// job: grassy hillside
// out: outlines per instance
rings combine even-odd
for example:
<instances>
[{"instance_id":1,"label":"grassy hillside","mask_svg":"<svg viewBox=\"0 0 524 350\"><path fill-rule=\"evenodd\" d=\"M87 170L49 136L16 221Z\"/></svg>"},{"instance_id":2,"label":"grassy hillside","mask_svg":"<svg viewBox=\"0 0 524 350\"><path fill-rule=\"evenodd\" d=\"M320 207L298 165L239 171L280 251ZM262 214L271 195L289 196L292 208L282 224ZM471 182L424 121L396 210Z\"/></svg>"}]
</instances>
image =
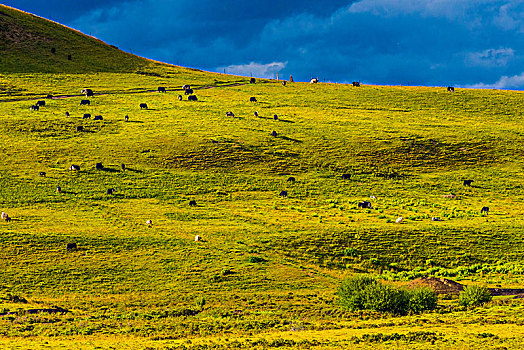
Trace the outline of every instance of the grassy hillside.
<instances>
[{"instance_id":1,"label":"grassy hillside","mask_svg":"<svg viewBox=\"0 0 524 350\"><path fill-rule=\"evenodd\" d=\"M456 295L440 295L437 310L404 317L369 311L353 312L342 310L336 298L336 289L344 277L365 272L398 286L420 277L448 277L466 285L521 289L524 283L524 220L523 124L524 96L521 91L461 90L449 94L444 88L287 84L265 79L250 85L248 79L153 63L122 52L53 23L0 6L0 72L0 96L0 209L13 219L0 222L0 349L269 349L365 349L396 348L403 349L522 348L524 305L521 298L498 297L482 307L470 309L459 306ZM94 89L89 106L80 106L81 88ZM191 84L199 101L188 101L180 87ZM357 207L363 199L372 202L371 210ZM103 120L83 119L85 113L103 116ZM38 101L46 102L37 112L28 109ZM80 171L69 171L71 164L80 165ZM155 92L159 86L167 87L167 93ZM77 249L66 249L68 243L76 243ZM29 38L40 44L26 46ZM466 179L473 180L472 186L463 186ZM487 205L490 214L479 213Z\"/></svg>"},{"instance_id":2,"label":"grassy hillside","mask_svg":"<svg viewBox=\"0 0 524 350\"><path fill-rule=\"evenodd\" d=\"M151 62L139 57L124 52L101 41L56 23L0 4L0 73L26 72L69 73L108 72L133 72L152 64ZM67 58L71 54L71 61Z\"/></svg>"},{"instance_id":3,"label":"grassy hillside","mask_svg":"<svg viewBox=\"0 0 524 350\"><path fill-rule=\"evenodd\" d=\"M2 77L0 103L0 204L14 220L0 223L1 304L0 329L5 347L40 348L108 348L116 345L121 348L188 349L223 348L369 348L386 347L436 349L481 345L519 348L523 303L518 299L500 298L480 309L468 310L459 307L454 297L440 299L437 312L401 317L369 312L354 313L341 310L334 294L343 276L367 271L398 284L420 276L444 276L469 284L521 288L524 268L522 143L524 99L521 92L464 89L451 94L441 88L287 84L267 80L251 84L245 79L163 66L149 69L155 75L106 73L86 75L44 74L13 74ZM198 101L177 100L182 84L193 84ZM88 106L79 106L81 87L91 87L97 94ZM56 96L37 112L28 107L50 93ZM48 309L65 308L69 313L28 313L27 309ZM373 209L359 209L357 202L371 199ZM104 120L81 119L84 113L103 116ZM66 243L78 244L78 250L66 251ZM490 206L490 215L480 215L482 206ZM81 165L79 173L68 170L71 164ZM152 92L159 86L166 86L168 93ZM472 187L463 186L464 179L474 179ZM342 180L341 173L351 173L351 180ZM115 195L106 195L107 188L116 188ZM286 199L278 195L283 189L289 193ZM104 164L104 170L94 169L97 162ZM226 117L226 111L233 111L236 117ZM253 95L259 102L248 102ZM193 241L198 234L204 241ZM147 110L138 107L147 102Z\"/></svg>"}]
</instances>

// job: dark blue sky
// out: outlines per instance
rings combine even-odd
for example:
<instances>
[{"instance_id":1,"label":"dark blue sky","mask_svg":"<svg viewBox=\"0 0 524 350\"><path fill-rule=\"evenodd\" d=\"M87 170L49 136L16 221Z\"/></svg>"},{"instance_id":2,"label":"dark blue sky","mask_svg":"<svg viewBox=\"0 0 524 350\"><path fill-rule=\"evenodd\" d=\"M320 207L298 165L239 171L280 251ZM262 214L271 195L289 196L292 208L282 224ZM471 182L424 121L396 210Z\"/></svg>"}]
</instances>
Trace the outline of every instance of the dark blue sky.
<instances>
[{"instance_id":1,"label":"dark blue sky","mask_svg":"<svg viewBox=\"0 0 524 350\"><path fill-rule=\"evenodd\" d=\"M448 85L474 87L489 87L524 90L524 0L348 0L344 1L322 0L256 0L244 1L222 0L201 0L197 2L174 0L91 0L87 1L53 0L4 0L4 4L48 18L97 37L126 51L165 62L208 70L273 78L278 71L281 78L288 78L291 73L295 79L304 81L317 76L322 80L337 82L360 80L365 83L397 85Z\"/></svg>"}]
</instances>

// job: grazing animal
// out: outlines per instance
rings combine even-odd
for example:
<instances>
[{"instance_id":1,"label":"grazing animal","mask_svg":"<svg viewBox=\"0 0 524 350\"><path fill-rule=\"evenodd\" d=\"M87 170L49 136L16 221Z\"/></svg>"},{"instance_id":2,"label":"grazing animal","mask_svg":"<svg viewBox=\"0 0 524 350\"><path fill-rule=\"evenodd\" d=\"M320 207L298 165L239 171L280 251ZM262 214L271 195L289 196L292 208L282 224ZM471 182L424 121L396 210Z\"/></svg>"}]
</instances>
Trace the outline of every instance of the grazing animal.
<instances>
[{"instance_id":1,"label":"grazing animal","mask_svg":"<svg viewBox=\"0 0 524 350\"><path fill-rule=\"evenodd\" d=\"M310 84L313 84L318 83L318 78L313 78L310 80Z\"/></svg>"},{"instance_id":2,"label":"grazing animal","mask_svg":"<svg viewBox=\"0 0 524 350\"><path fill-rule=\"evenodd\" d=\"M127 114L124 118L127 123L129 120L129 118Z\"/></svg>"},{"instance_id":3,"label":"grazing animal","mask_svg":"<svg viewBox=\"0 0 524 350\"><path fill-rule=\"evenodd\" d=\"M257 101L256 97L250 97L250 102L257 102Z\"/></svg>"},{"instance_id":4,"label":"grazing animal","mask_svg":"<svg viewBox=\"0 0 524 350\"><path fill-rule=\"evenodd\" d=\"M489 207L482 207L481 212L481 214L485 213L487 216L489 212Z\"/></svg>"},{"instance_id":5,"label":"grazing animal","mask_svg":"<svg viewBox=\"0 0 524 350\"><path fill-rule=\"evenodd\" d=\"M166 91L165 87L158 87L158 92L162 92L165 93Z\"/></svg>"},{"instance_id":6,"label":"grazing animal","mask_svg":"<svg viewBox=\"0 0 524 350\"><path fill-rule=\"evenodd\" d=\"M82 89L81 92L82 93L86 95L86 97L94 96L94 94L92 90L90 89Z\"/></svg>"},{"instance_id":7,"label":"grazing animal","mask_svg":"<svg viewBox=\"0 0 524 350\"><path fill-rule=\"evenodd\" d=\"M45 106L46 104L47 103L43 100L39 101L37 101L36 105L39 106Z\"/></svg>"},{"instance_id":8,"label":"grazing animal","mask_svg":"<svg viewBox=\"0 0 524 350\"><path fill-rule=\"evenodd\" d=\"M80 132L80 131L84 131L84 130L83 126L77 126L76 130Z\"/></svg>"},{"instance_id":9,"label":"grazing animal","mask_svg":"<svg viewBox=\"0 0 524 350\"><path fill-rule=\"evenodd\" d=\"M190 206L197 206L196 200L190 200L189 203Z\"/></svg>"},{"instance_id":10,"label":"grazing animal","mask_svg":"<svg viewBox=\"0 0 524 350\"><path fill-rule=\"evenodd\" d=\"M72 56L70 53L67 58L68 60L72 60Z\"/></svg>"},{"instance_id":11,"label":"grazing animal","mask_svg":"<svg viewBox=\"0 0 524 350\"><path fill-rule=\"evenodd\" d=\"M361 201L363 202L359 202L358 205L359 208L365 208L370 209L372 208L371 203L372 202L365 201Z\"/></svg>"},{"instance_id":12,"label":"grazing animal","mask_svg":"<svg viewBox=\"0 0 524 350\"><path fill-rule=\"evenodd\" d=\"M121 169L124 171L126 168L125 164L121 164Z\"/></svg>"},{"instance_id":13,"label":"grazing animal","mask_svg":"<svg viewBox=\"0 0 524 350\"><path fill-rule=\"evenodd\" d=\"M278 116L276 114L273 116L274 120L278 120Z\"/></svg>"},{"instance_id":14,"label":"grazing animal","mask_svg":"<svg viewBox=\"0 0 524 350\"><path fill-rule=\"evenodd\" d=\"M113 195L115 191L115 189L113 188L109 188L106 193L108 194L106 195Z\"/></svg>"},{"instance_id":15,"label":"grazing animal","mask_svg":"<svg viewBox=\"0 0 524 350\"><path fill-rule=\"evenodd\" d=\"M286 180L289 182L295 182L296 178L295 180L295 177L290 177Z\"/></svg>"},{"instance_id":16,"label":"grazing animal","mask_svg":"<svg viewBox=\"0 0 524 350\"><path fill-rule=\"evenodd\" d=\"M76 250L77 248L77 244L75 243L67 243L66 248L66 250Z\"/></svg>"},{"instance_id":17,"label":"grazing animal","mask_svg":"<svg viewBox=\"0 0 524 350\"><path fill-rule=\"evenodd\" d=\"M193 94L193 89L186 89L185 91L185 95L189 95Z\"/></svg>"},{"instance_id":18,"label":"grazing animal","mask_svg":"<svg viewBox=\"0 0 524 350\"><path fill-rule=\"evenodd\" d=\"M464 180L463 183L464 186L471 186L472 182L475 182L472 180Z\"/></svg>"},{"instance_id":19,"label":"grazing animal","mask_svg":"<svg viewBox=\"0 0 524 350\"><path fill-rule=\"evenodd\" d=\"M46 176L46 172L41 172L40 171L39 176L45 177Z\"/></svg>"},{"instance_id":20,"label":"grazing animal","mask_svg":"<svg viewBox=\"0 0 524 350\"><path fill-rule=\"evenodd\" d=\"M148 107L146 103L142 103L139 105L140 109L148 109Z\"/></svg>"},{"instance_id":21,"label":"grazing animal","mask_svg":"<svg viewBox=\"0 0 524 350\"><path fill-rule=\"evenodd\" d=\"M61 193L61 191L62 191L60 186L57 186L56 191L57 193Z\"/></svg>"},{"instance_id":22,"label":"grazing animal","mask_svg":"<svg viewBox=\"0 0 524 350\"><path fill-rule=\"evenodd\" d=\"M441 221L443 220L439 217L433 217L432 216L431 221Z\"/></svg>"},{"instance_id":23,"label":"grazing animal","mask_svg":"<svg viewBox=\"0 0 524 350\"><path fill-rule=\"evenodd\" d=\"M34 105L30 107L30 110L35 111L35 110L38 111L39 110L39 106L38 105Z\"/></svg>"},{"instance_id":24,"label":"grazing animal","mask_svg":"<svg viewBox=\"0 0 524 350\"><path fill-rule=\"evenodd\" d=\"M70 115L70 113L66 111L65 113L66 117L69 117Z\"/></svg>"},{"instance_id":25,"label":"grazing animal","mask_svg":"<svg viewBox=\"0 0 524 350\"><path fill-rule=\"evenodd\" d=\"M181 101L182 101L182 96L180 95L178 95L178 100Z\"/></svg>"},{"instance_id":26,"label":"grazing animal","mask_svg":"<svg viewBox=\"0 0 524 350\"><path fill-rule=\"evenodd\" d=\"M286 81L282 81L282 86L286 86Z\"/></svg>"},{"instance_id":27,"label":"grazing animal","mask_svg":"<svg viewBox=\"0 0 524 350\"><path fill-rule=\"evenodd\" d=\"M91 118L91 114L87 113L83 115L83 119L87 119Z\"/></svg>"},{"instance_id":28,"label":"grazing animal","mask_svg":"<svg viewBox=\"0 0 524 350\"><path fill-rule=\"evenodd\" d=\"M47 96L46 94L46 99L52 99L53 97L53 95L49 94Z\"/></svg>"},{"instance_id":29,"label":"grazing animal","mask_svg":"<svg viewBox=\"0 0 524 350\"><path fill-rule=\"evenodd\" d=\"M454 92L455 91L454 87L448 86L447 89L448 92Z\"/></svg>"},{"instance_id":30,"label":"grazing animal","mask_svg":"<svg viewBox=\"0 0 524 350\"><path fill-rule=\"evenodd\" d=\"M234 117L234 113L232 112L226 112L226 116L229 116Z\"/></svg>"},{"instance_id":31,"label":"grazing animal","mask_svg":"<svg viewBox=\"0 0 524 350\"><path fill-rule=\"evenodd\" d=\"M350 180L349 179L351 178L351 174L350 174L344 173L346 174L342 174L342 179Z\"/></svg>"},{"instance_id":32,"label":"grazing animal","mask_svg":"<svg viewBox=\"0 0 524 350\"><path fill-rule=\"evenodd\" d=\"M272 134L273 137L277 137L277 132L273 130L271 134Z\"/></svg>"},{"instance_id":33,"label":"grazing animal","mask_svg":"<svg viewBox=\"0 0 524 350\"><path fill-rule=\"evenodd\" d=\"M55 54L56 52L56 48L52 47L51 49L51 53Z\"/></svg>"},{"instance_id":34,"label":"grazing animal","mask_svg":"<svg viewBox=\"0 0 524 350\"><path fill-rule=\"evenodd\" d=\"M81 100L80 103L80 105L90 105L90 100Z\"/></svg>"},{"instance_id":35,"label":"grazing animal","mask_svg":"<svg viewBox=\"0 0 524 350\"><path fill-rule=\"evenodd\" d=\"M403 221L403 217L400 217L396 219L396 223L401 223Z\"/></svg>"},{"instance_id":36,"label":"grazing animal","mask_svg":"<svg viewBox=\"0 0 524 350\"><path fill-rule=\"evenodd\" d=\"M195 241L197 242L202 240L201 236L197 235L195 237Z\"/></svg>"},{"instance_id":37,"label":"grazing animal","mask_svg":"<svg viewBox=\"0 0 524 350\"><path fill-rule=\"evenodd\" d=\"M188 84L182 86L183 91L184 90L191 89L190 85L186 85Z\"/></svg>"},{"instance_id":38,"label":"grazing animal","mask_svg":"<svg viewBox=\"0 0 524 350\"><path fill-rule=\"evenodd\" d=\"M251 79L250 77L250 82L251 84L255 84L256 83L256 79L252 77Z\"/></svg>"},{"instance_id":39,"label":"grazing animal","mask_svg":"<svg viewBox=\"0 0 524 350\"><path fill-rule=\"evenodd\" d=\"M95 167L97 170L102 170L104 168L102 163L97 163L96 162Z\"/></svg>"},{"instance_id":40,"label":"grazing animal","mask_svg":"<svg viewBox=\"0 0 524 350\"><path fill-rule=\"evenodd\" d=\"M8 216L8 214L4 212L1 213L1 217L4 221Z\"/></svg>"},{"instance_id":41,"label":"grazing animal","mask_svg":"<svg viewBox=\"0 0 524 350\"><path fill-rule=\"evenodd\" d=\"M352 82L352 86L355 87L360 87L360 82Z\"/></svg>"},{"instance_id":42,"label":"grazing animal","mask_svg":"<svg viewBox=\"0 0 524 350\"><path fill-rule=\"evenodd\" d=\"M259 115L257 111L255 111L254 114L255 117L258 117Z\"/></svg>"},{"instance_id":43,"label":"grazing animal","mask_svg":"<svg viewBox=\"0 0 524 350\"><path fill-rule=\"evenodd\" d=\"M71 165L70 170L78 171L80 170L80 166L76 165L72 164L74 165Z\"/></svg>"},{"instance_id":44,"label":"grazing animal","mask_svg":"<svg viewBox=\"0 0 524 350\"><path fill-rule=\"evenodd\" d=\"M197 101L197 96L195 95L192 95L188 96L188 101Z\"/></svg>"},{"instance_id":45,"label":"grazing animal","mask_svg":"<svg viewBox=\"0 0 524 350\"><path fill-rule=\"evenodd\" d=\"M281 193L279 195L283 197L287 197L288 194L287 191L281 191Z\"/></svg>"},{"instance_id":46,"label":"grazing animal","mask_svg":"<svg viewBox=\"0 0 524 350\"><path fill-rule=\"evenodd\" d=\"M377 199L376 196L371 195L370 198L370 199L375 200Z\"/></svg>"},{"instance_id":47,"label":"grazing animal","mask_svg":"<svg viewBox=\"0 0 524 350\"><path fill-rule=\"evenodd\" d=\"M147 225L151 226L152 224L152 220L147 220L146 223Z\"/></svg>"},{"instance_id":48,"label":"grazing animal","mask_svg":"<svg viewBox=\"0 0 524 350\"><path fill-rule=\"evenodd\" d=\"M96 120L94 121L99 120L103 120L103 117L101 115L97 115L95 116L94 116L93 120Z\"/></svg>"}]
</instances>

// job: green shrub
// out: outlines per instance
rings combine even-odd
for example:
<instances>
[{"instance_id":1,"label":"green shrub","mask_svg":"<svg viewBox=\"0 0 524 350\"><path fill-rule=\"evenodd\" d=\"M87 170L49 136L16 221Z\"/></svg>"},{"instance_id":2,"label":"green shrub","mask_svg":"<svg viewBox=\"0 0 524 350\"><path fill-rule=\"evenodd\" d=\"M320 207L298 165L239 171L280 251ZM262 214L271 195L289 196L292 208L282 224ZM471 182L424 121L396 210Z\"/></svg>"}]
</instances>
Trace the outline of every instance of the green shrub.
<instances>
[{"instance_id":1,"label":"green shrub","mask_svg":"<svg viewBox=\"0 0 524 350\"><path fill-rule=\"evenodd\" d=\"M365 295L364 302L364 308L381 312L389 312L394 314L405 315L409 309L409 294L406 289L401 289L388 285L380 283L376 283L375 285L369 285L364 290Z\"/></svg>"},{"instance_id":2,"label":"green shrub","mask_svg":"<svg viewBox=\"0 0 524 350\"><path fill-rule=\"evenodd\" d=\"M253 263L257 263L263 262L267 261L263 258L256 256L251 256L248 258L248 262Z\"/></svg>"},{"instance_id":3,"label":"green shrub","mask_svg":"<svg viewBox=\"0 0 524 350\"><path fill-rule=\"evenodd\" d=\"M204 296L199 296L201 297L197 297L195 301L196 306L201 310L202 310L206 302Z\"/></svg>"},{"instance_id":4,"label":"green shrub","mask_svg":"<svg viewBox=\"0 0 524 350\"><path fill-rule=\"evenodd\" d=\"M359 253L358 252L355 248L349 247L351 248L346 248L344 251L344 255L347 256L353 257L357 257Z\"/></svg>"},{"instance_id":5,"label":"green shrub","mask_svg":"<svg viewBox=\"0 0 524 350\"><path fill-rule=\"evenodd\" d=\"M488 289L484 287L476 286L466 286L459 296L459 304L462 306L471 307L478 306L486 302L491 301L492 297Z\"/></svg>"},{"instance_id":6,"label":"green shrub","mask_svg":"<svg viewBox=\"0 0 524 350\"><path fill-rule=\"evenodd\" d=\"M356 276L343 281L338 290L339 303L345 308L351 310L361 310L365 309L383 312L390 312L396 314L407 314L409 303L409 297L407 291L383 284L379 282L374 278L369 276Z\"/></svg>"},{"instance_id":7,"label":"green shrub","mask_svg":"<svg viewBox=\"0 0 524 350\"><path fill-rule=\"evenodd\" d=\"M414 313L419 313L428 310L432 310L436 308L438 299L436 292L432 289L428 287L419 287L421 288L416 288L409 291L409 310Z\"/></svg>"},{"instance_id":8,"label":"green shrub","mask_svg":"<svg viewBox=\"0 0 524 350\"><path fill-rule=\"evenodd\" d=\"M353 277L345 279L341 284L338 289L337 295L340 303L343 308L355 311L355 310L359 310L364 309L365 291L368 286L379 284L373 277L364 275L360 276L358 275Z\"/></svg>"},{"instance_id":9,"label":"green shrub","mask_svg":"<svg viewBox=\"0 0 524 350\"><path fill-rule=\"evenodd\" d=\"M337 292L339 303L343 308L354 311L359 310L372 310L382 312L387 312L400 315L405 315L410 311L414 313L418 313L436 308L437 304L437 294L430 288L420 288L409 290L380 283L373 277L364 275L351 277L343 281L339 287Z\"/></svg>"}]
</instances>

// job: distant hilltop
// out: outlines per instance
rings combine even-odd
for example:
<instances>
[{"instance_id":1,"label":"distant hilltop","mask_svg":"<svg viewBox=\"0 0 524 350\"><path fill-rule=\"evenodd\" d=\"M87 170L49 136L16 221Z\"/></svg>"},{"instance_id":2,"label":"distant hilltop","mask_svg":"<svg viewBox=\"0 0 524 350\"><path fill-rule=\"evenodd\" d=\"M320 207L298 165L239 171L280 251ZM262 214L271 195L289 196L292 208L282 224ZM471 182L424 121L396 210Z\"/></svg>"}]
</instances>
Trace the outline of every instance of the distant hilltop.
<instances>
[{"instance_id":1,"label":"distant hilltop","mask_svg":"<svg viewBox=\"0 0 524 350\"><path fill-rule=\"evenodd\" d=\"M138 70L142 67L157 63L135 55L121 51L115 46L106 44L102 41L60 24L16 9L0 4L0 73L81 73L104 72L133 72Z\"/></svg>"}]
</instances>

